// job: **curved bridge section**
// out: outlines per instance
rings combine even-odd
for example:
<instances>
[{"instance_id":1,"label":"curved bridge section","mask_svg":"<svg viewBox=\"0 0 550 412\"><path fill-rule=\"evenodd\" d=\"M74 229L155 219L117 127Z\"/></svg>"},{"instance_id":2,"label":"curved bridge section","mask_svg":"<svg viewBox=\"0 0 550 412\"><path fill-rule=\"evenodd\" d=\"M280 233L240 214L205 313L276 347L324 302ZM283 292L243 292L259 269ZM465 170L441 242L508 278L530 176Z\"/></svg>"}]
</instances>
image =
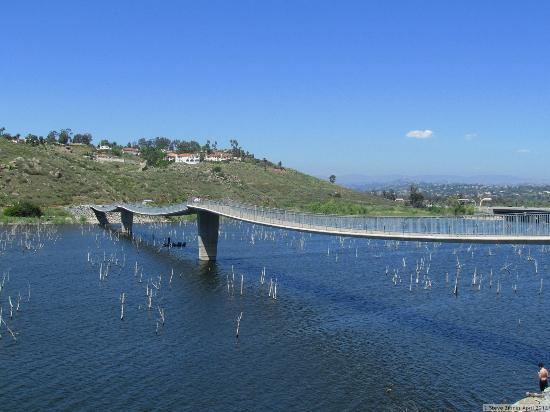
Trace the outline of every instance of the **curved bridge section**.
<instances>
[{"instance_id":1,"label":"curved bridge section","mask_svg":"<svg viewBox=\"0 0 550 412\"><path fill-rule=\"evenodd\" d=\"M285 229L333 235L409 241L423 241L473 243L545 244L550 244L550 214L461 216L457 217L379 217L345 216L311 214L264 208L228 202L201 201L187 205L191 210L206 211L230 218Z\"/></svg>"},{"instance_id":2,"label":"curved bridge section","mask_svg":"<svg viewBox=\"0 0 550 412\"><path fill-rule=\"evenodd\" d=\"M124 211L137 214L152 216L177 216L186 215L192 213L187 206L187 203L182 203L163 207L151 207L141 204L122 204L100 205L94 205L90 206L93 211L105 213L106 212L122 212Z\"/></svg>"},{"instance_id":3,"label":"curved bridge section","mask_svg":"<svg viewBox=\"0 0 550 412\"><path fill-rule=\"evenodd\" d=\"M452 217L375 217L323 215L303 213L245 205L229 201L206 201L195 198L189 202L165 207L150 207L140 204L119 204L91 206L100 224L105 225L109 224L106 213L120 211L123 231L132 233L133 214L153 216L178 216L192 214L197 214L198 226L199 260L212 260L216 258L220 216L252 223L290 230L333 235L409 241L421 241L479 243L544 244L550 244L550 213L493 215Z\"/></svg>"},{"instance_id":4,"label":"curved bridge section","mask_svg":"<svg viewBox=\"0 0 550 412\"><path fill-rule=\"evenodd\" d=\"M192 213L185 203L163 207L151 207L141 204L121 204L99 205L92 205L90 206L100 224L104 226L110 223L109 222L106 213L117 212L121 212L121 220L123 231L130 233L132 232L133 220L133 215L136 214L151 216L177 216L186 215Z\"/></svg>"}]
</instances>

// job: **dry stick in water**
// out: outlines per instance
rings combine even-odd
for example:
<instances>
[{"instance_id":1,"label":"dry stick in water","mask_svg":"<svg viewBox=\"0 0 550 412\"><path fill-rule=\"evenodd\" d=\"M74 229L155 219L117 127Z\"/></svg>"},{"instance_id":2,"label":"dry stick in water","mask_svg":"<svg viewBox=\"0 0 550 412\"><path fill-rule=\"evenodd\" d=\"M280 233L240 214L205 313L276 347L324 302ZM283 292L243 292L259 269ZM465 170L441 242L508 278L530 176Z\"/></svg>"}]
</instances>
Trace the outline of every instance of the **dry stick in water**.
<instances>
[{"instance_id":1,"label":"dry stick in water","mask_svg":"<svg viewBox=\"0 0 550 412\"><path fill-rule=\"evenodd\" d=\"M163 327L165 322L164 309L161 309L160 306L157 306L159 313L162 325Z\"/></svg>"},{"instance_id":2,"label":"dry stick in water","mask_svg":"<svg viewBox=\"0 0 550 412\"><path fill-rule=\"evenodd\" d=\"M237 319L236 336L238 339L239 335L240 322L242 318L243 312L241 312Z\"/></svg>"},{"instance_id":3,"label":"dry stick in water","mask_svg":"<svg viewBox=\"0 0 550 412\"><path fill-rule=\"evenodd\" d=\"M6 327L8 331L11 335L13 337L14 341L17 341L16 337L14 333L9 327L6 322L2 319L2 321Z\"/></svg>"},{"instance_id":4,"label":"dry stick in water","mask_svg":"<svg viewBox=\"0 0 550 412\"><path fill-rule=\"evenodd\" d=\"M123 291L120 297L121 306L121 310L120 319L123 320L124 316L124 308L125 298L125 294Z\"/></svg>"},{"instance_id":5,"label":"dry stick in water","mask_svg":"<svg viewBox=\"0 0 550 412\"><path fill-rule=\"evenodd\" d=\"M455 279L455 283L453 293L456 297L458 294L458 281L459 271L457 271Z\"/></svg>"}]
</instances>

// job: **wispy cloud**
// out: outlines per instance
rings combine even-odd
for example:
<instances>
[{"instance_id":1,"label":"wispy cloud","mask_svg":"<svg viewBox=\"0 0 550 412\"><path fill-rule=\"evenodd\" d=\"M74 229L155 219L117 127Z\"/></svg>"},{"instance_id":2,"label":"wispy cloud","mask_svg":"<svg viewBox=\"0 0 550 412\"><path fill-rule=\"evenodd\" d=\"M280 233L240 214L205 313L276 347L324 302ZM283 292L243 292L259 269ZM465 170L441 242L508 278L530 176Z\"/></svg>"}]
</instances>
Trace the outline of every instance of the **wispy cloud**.
<instances>
[{"instance_id":1,"label":"wispy cloud","mask_svg":"<svg viewBox=\"0 0 550 412\"><path fill-rule=\"evenodd\" d=\"M524 149L519 149L515 152L522 154L526 154L531 152L531 150L529 149L522 148Z\"/></svg>"},{"instance_id":2,"label":"wispy cloud","mask_svg":"<svg viewBox=\"0 0 550 412\"><path fill-rule=\"evenodd\" d=\"M412 130L407 133L406 136L410 138L419 139L427 139L433 137L433 131L431 130L425 129L427 130Z\"/></svg>"},{"instance_id":3,"label":"wispy cloud","mask_svg":"<svg viewBox=\"0 0 550 412\"><path fill-rule=\"evenodd\" d=\"M470 141L476 139L478 135L476 134L478 133L471 132L473 133L469 133L465 134L464 139Z\"/></svg>"}]
</instances>

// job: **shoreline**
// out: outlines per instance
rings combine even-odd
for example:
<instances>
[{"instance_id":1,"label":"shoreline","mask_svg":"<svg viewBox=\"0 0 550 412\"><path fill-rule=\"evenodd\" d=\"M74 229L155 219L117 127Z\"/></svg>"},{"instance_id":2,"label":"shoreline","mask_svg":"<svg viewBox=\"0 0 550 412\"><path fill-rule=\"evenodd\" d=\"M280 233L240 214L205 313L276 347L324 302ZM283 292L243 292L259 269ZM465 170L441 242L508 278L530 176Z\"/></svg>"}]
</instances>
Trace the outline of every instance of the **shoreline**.
<instances>
[{"instance_id":1,"label":"shoreline","mask_svg":"<svg viewBox=\"0 0 550 412\"><path fill-rule=\"evenodd\" d=\"M77 224L99 224L95 216L89 205L79 205L77 206L65 206L54 209L62 212L59 214L46 214L40 218L34 217L12 217L0 216L8 221L0 221L0 226L21 225L41 225L39 224L50 225ZM169 218L161 216L150 216L134 215L134 223L167 223L176 221L173 217ZM121 224L120 213L114 212L107 212L108 221L113 224Z\"/></svg>"},{"instance_id":2,"label":"shoreline","mask_svg":"<svg viewBox=\"0 0 550 412\"><path fill-rule=\"evenodd\" d=\"M550 410L550 388L546 388L544 392L526 392L525 397L512 404L512 406L517 407L526 407L530 410L536 411L537 410Z\"/></svg>"}]
</instances>

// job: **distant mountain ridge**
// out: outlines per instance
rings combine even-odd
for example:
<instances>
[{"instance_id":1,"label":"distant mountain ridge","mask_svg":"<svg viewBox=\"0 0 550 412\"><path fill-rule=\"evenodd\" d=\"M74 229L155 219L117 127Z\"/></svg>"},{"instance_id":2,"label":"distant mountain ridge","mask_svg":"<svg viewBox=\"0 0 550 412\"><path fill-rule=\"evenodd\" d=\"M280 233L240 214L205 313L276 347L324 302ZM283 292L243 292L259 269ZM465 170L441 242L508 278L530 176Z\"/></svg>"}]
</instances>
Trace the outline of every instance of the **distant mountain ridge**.
<instances>
[{"instance_id":1,"label":"distant mountain ridge","mask_svg":"<svg viewBox=\"0 0 550 412\"><path fill-rule=\"evenodd\" d=\"M440 184L470 184L493 185L524 185L546 184L550 183L550 178L546 178L536 179L505 175L476 175L470 176L448 175L418 175L414 176L396 175L386 175L372 176L356 174L337 176L337 182L341 185L355 189L366 190L388 186L401 186L405 184L417 183Z\"/></svg>"}]
</instances>

